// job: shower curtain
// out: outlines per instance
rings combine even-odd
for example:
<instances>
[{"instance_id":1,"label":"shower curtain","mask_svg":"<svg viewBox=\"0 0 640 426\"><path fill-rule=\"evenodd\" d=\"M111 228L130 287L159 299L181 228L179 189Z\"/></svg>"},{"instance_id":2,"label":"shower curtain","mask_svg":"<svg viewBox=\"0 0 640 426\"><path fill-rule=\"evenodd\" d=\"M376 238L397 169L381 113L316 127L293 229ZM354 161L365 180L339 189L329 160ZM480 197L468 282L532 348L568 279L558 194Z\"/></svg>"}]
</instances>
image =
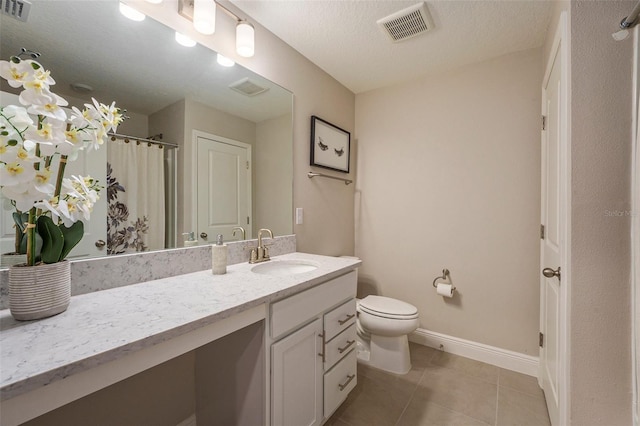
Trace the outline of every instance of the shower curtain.
<instances>
[{"instance_id":1,"label":"shower curtain","mask_svg":"<svg viewBox=\"0 0 640 426\"><path fill-rule=\"evenodd\" d=\"M107 186L108 205L107 222L107 254L120 254L161 249L165 247L165 205L164 174L164 150L161 145L137 142L133 140L112 137L107 148Z\"/></svg>"}]
</instances>

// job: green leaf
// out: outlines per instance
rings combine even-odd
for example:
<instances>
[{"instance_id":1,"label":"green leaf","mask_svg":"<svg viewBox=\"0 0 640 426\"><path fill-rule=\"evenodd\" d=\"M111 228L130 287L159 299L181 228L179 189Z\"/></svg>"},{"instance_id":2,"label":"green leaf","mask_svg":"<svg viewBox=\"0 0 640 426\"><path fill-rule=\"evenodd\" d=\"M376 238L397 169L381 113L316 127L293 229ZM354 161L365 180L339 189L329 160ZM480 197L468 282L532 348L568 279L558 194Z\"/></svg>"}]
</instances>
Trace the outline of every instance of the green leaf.
<instances>
[{"instance_id":1,"label":"green leaf","mask_svg":"<svg viewBox=\"0 0 640 426\"><path fill-rule=\"evenodd\" d=\"M36 230L35 235L35 254L36 258L40 257L42 249L43 243L43 239ZM20 244L19 251L20 254L26 254L27 250L27 233L23 233Z\"/></svg>"},{"instance_id":2,"label":"green leaf","mask_svg":"<svg viewBox=\"0 0 640 426\"><path fill-rule=\"evenodd\" d=\"M21 62L20 58L16 56L11 56L10 59L10 61L17 64Z\"/></svg>"},{"instance_id":3,"label":"green leaf","mask_svg":"<svg viewBox=\"0 0 640 426\"><path fill-rule=\"evenodd\" d=\"M64 244L62 252L60 256L60 261L64 260L71 250L80 242L84 235L84 226L82 221L77 221L68 228L64 225L60 225L59 227L63 234L64 238Z\"/></svg>"},{"instance_id":4,"label":"green leaf","mask_svg":"<svg viewBox=\"0 0 640 426\"><path fill-rule=\"evenodd\" d=\"M42 261L49 264L58 262L60 259L64 244L64 237L62 232L58 226L53 221L49 216L40 216L37 220L37 233L42 237L43 243L41 254Z\"/></svg>"},{"instance_id":5,"label":"green leaf","mask_svg":"<svg viewBox=\"0 0 640 426\"><path fill-rule=\"evenodd\" d=\"M15 146L19 143L18 142L16 139L12 139L8 141L7 140L7 144L10 146Z\"/></svg>"}]
</instances>

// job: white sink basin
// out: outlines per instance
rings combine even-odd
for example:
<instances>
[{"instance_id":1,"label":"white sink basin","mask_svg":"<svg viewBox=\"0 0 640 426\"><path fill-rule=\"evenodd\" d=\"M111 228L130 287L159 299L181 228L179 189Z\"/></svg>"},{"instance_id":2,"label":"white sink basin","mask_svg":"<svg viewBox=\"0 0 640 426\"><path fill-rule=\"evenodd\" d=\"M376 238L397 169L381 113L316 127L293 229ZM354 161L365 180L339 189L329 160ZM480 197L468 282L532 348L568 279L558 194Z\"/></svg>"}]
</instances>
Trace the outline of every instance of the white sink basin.
<instances>
[{"instance_id":1,"label":"white sink basin","mask_svg":"<svg viewBox=\"0 0 640 426\"><path fill-rule=\"evenodd\" d=\"M311 262L299 260L271 260L257 265L250 269L252 272L262 274L276 276L288 276L303 273L310 272L318 268L319 265Z\"/></svg>"}]
</instances>

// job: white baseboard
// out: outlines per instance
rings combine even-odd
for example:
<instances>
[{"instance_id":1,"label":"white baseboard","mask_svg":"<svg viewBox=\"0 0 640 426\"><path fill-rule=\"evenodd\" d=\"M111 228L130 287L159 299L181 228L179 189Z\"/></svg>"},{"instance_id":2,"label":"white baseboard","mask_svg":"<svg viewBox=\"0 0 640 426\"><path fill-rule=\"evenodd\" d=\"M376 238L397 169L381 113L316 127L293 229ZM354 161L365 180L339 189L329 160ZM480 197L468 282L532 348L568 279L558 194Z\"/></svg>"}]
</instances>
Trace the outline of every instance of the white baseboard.
<instances>
[{"instance_id":1,"label":"white baseboard","mask_svg":"<svg viewBox=\"0 0 640 426\"><path fill-rule=\"evenodd\" d=\"M531 376L537 377L538 373L539 358L532 356L471 341L423 329L419 328L409 335L409 341L437 349L442 349L446 352L472 359Z\"/></svg>"},{"instance_id":2,"label":"white baseboard","mask_svg":"<svg viewBox=\"0 0 640 426\"><path fill-rule=\"evenodd\" d=\"M177 426L195 426L197 425L196 420L196 415L194 412L191 416L180 422Z\"/></svg>"}]
</instances>

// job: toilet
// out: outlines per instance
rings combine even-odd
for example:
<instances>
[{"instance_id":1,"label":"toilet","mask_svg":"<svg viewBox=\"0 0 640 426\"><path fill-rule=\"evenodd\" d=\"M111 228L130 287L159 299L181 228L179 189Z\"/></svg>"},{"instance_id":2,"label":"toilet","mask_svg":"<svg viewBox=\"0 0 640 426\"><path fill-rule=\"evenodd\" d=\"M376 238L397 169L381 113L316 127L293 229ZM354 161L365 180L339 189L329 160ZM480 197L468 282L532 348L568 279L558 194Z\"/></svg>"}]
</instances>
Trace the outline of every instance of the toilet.
<instances>
[{"instance_id":1,"label":"toilet","mask_svg":"<svg viewBox=\"0 0 640 426\"><path fill-rule=\"evenodd\" d=\"M416 307L408 303L388 297L370 295L357 301L357 353L359 362L389 372L397 374L407 374L411 368L408 340L408 334L416 330L419 324L418 311Z\"/></svg>"}]
</instances>

